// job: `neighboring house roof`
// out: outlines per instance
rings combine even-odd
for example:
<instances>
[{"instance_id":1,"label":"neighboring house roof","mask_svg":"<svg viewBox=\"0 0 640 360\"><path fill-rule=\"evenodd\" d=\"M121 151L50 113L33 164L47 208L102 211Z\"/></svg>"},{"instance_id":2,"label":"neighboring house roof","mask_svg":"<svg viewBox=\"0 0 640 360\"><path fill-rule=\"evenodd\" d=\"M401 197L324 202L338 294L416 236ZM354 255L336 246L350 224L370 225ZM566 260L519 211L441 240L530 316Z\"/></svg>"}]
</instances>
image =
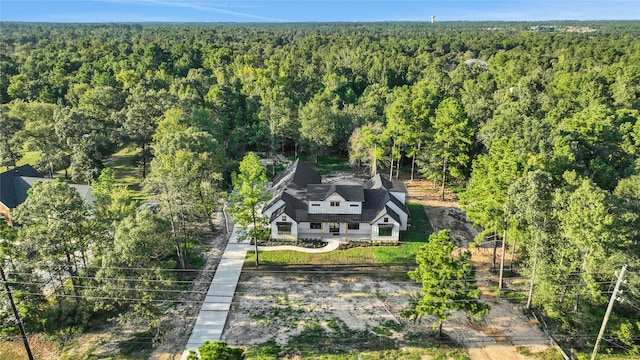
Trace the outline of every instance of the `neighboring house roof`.
<instances>
[{"instance_id":1,"label":"neighboring house roof","mask_svg":"<svg viewBox=\"0 0 640 360\"><path fill-rule=\"evenodd\" d=\"M93 194L93 192L92 194L93 189L92 187L88 185L76 184L68 184L72 187L78 192L81 198L89 204L89 205L94 206L97 200Z\"/></svg>"},{"instance_id":2,"label":"neighboring house roof","mask_svg":"<svg viewBox=\"0 0 640 360\"><path fill-rule=\"evenodd\" d=\"M475 59L469 59L464 62L466 66L470 68L474 67L478 67L485 70L488 69L489 66L487 62L482 60L477 59L473 58Z\"/></svg>"},{"instance_id":3,"label":"neighboring house roof","mask_svg":"<svg viewBox=\"0 0 640 360\"><path fill-rule=\"evenodd\" d=\"M50 182L54 180L42 177L31 165L24 165L17 168L1 173L0 174L0 202L11 209L15 208L26 200L28 194L28 190L38 181ZM92 193L92 189L89 185L73 184L68 184L75 189L83 199L89 204L94 206L96 199Z\"/></svg>"},{"instance_id":4,"label":"neighboring house roof","mask_svg":"<svg viewBox=\"0 0 640 360\"><path fill-rule=\"evenodd\" d=\"M399 181L391 181L384 176L385 175L377 174L375 176L368 180L364 183L364 189L380 189L384 188L390 191L407 193L407 189L404 183Z\"/></svg>"},{"instance_id":5,"label":"neighboring house roof","mask_svg":"<svg viewBox=\"0 0 640 360\"><path fill-rule=\"evenodd\" d=\"M26 200L28 190L35 181L42 180L44 179L31 165L22 165L22 166L0 173L0 201L8 208L13 209Z\"/></svg>"},{"instance_id":6,"label":"neighboring house roof","mask_svg":"<svg viewBox=\"0 0 640 360\"><path fill-rule=\"evenodd\" d=\"M310 184L307 188L307 200L312 201L321 201L326 199L333 194L337 193L347 201L362 202L365 200L363 186L359 185L346 185L324 184Z\"/></svg>"}]
</instances>

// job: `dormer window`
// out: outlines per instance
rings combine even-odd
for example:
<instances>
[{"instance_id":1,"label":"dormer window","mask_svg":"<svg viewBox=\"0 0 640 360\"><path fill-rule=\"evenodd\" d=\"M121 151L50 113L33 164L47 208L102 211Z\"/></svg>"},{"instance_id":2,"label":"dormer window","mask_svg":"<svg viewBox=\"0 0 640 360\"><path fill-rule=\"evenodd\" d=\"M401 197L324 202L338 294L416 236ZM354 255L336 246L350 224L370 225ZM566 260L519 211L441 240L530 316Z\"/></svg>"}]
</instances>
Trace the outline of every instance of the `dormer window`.
<instances>
[{"instance_id":1,"label":"dormer window","mask_svg":"<svg viewBox=\"0 0 640 360\"><path fill-rule=\"evenodd\" d=\"M338 201L330 201L330 206L333 207L338 207L340 206L340 202Z\"/></svg>"}]
</instances>

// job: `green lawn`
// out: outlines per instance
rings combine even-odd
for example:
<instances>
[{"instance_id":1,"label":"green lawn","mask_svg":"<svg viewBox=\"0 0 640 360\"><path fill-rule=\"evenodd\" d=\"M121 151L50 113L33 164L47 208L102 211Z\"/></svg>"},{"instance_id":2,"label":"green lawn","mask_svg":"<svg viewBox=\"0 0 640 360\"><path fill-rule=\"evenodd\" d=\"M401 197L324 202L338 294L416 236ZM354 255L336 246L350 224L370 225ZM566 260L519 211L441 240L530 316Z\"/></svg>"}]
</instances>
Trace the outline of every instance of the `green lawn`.
<instances>
[{"instance_id":1,"label":"green lawn","mask_svg":"<svg viewBox=\"0 0 640 360\"><path fill-rule=\"evenodd\" d=\"M411 225L408 231L401 234L401 242L426 242L429 236L433 231L431 224L422 205L408 200L407 206L411 216Z\"/></svg>"},{"instance_id":2,"label":"green lawn","mask_svg":"<svg viewBox=\"0 0 640 360\"><path fill-rule=\"evenodd\" d=\"M347 164L348 162L348 158L323 156L318 156L318 162L316 165L312 157L303 155L299 158L309 164L316 166L316 172L321 175L325 175L330 174L337 171L347 171L351 170L351 166Z\"/></svg>"},{"instance_id":3,"label":"green lawn","mask_svg":"<svg viewBox=\"0 0 640 360\"><path fill-rule=\"evenodd\" d=\"M19 160L17 161L16 165L19 166L26 165L24 164L34 165L40 161L40 156L38 152L34 151L29 151L31 152L25 152L23 157Z\"/></svg>"},{"instance_id":4,"label":"green lawn","mask_svg":"<svg viewBox=\"0 0 640 360\"><path fill-rule=\"evenodd\" d=\"M423 243L427 241L429 235L432 231L430 223L422 206L418 204L409 202L408 207L411 214L411 220L412 224L408 231L402 235L402 244L398 246L381 246L359 247L325 253L313 254L290 251L272 251L260 253L260 264L268 266L297 265L313 264L318 265L373 264L385 264L414 265L416 253ZM253 266L255 262L253 252L249 252L244 264L249 267Z\"/></svg>"},{"instance_id":5,"label":"green lawn","mask_svg":"<svg viewBox=\"0 0 640 360\"><path fill-rule=\"evenodd\" d=\"M141 151L140 149L123 148L120 151L113 155L113 160L104 164L113 169L115 173L116 182L119 184L127 185L130 190L140 190L140 184L142 180L142 170L140 165L137 160L137 158Z\"/></svg>"},{"instance_id":6,"label":"green lawn","mask_svg":"<svg viewBox=\"0 0 640 360\"><path fill-rule=\"evenodd\" d=\"M112 168L115 171L116 183L120 184L127 185L129 189L136 191L140 189L140 184L142 180L142 170L137 158L142 150L139 149L123 148L120 151L113 155L113 160L105 162L105 166ZM36 151L29 152L26 152L22 158L16 163L19 166L26 164L36 165L40 160L40 154ZM64 170L60 170L57 175L64 175Z\"/></svg>"}]
</instances>

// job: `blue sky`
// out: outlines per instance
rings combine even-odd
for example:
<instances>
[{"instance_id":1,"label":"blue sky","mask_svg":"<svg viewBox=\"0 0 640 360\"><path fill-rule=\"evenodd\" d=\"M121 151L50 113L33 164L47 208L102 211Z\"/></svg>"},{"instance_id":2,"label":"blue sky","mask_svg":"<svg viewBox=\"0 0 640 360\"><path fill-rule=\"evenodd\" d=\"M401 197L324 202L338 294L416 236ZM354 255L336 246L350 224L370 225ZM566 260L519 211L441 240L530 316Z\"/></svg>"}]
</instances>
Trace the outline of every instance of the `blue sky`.
<instances>
[{"instance_id":1,"label":"blue sky","mask_svg":"<svg viewBox=\"0 0 640 360\"><path fill-rule=\"evenodd\" d=\"M429 0L396 1L382 0L290 0L286 1L256 0L67 0L0 0L0 21L64 22L314 22L337 21L429 21L433 14L437 21L455 21L496 20L503 21L568 20L640 20L640 0L537 0L504 0L500 1L458 0L433 1Z\"/></svg>"}]
</instances>

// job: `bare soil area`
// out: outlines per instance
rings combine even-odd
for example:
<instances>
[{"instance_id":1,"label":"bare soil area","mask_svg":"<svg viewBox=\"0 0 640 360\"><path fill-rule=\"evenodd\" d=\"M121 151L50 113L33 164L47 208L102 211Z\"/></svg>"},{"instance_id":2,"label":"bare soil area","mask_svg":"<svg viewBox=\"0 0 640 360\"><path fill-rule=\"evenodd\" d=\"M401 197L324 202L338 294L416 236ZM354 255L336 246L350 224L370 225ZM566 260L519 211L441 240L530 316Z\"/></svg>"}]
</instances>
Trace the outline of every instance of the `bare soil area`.
<instances>
[{"instance_id":1,"label":"bare soil area","mask_svg":"<svg viewBox=\"0 0 640 360\"><path fill-rule=\"evenodd\" d=\"M403 318L400 313L409 307L409 299L419 293L420 288L416 282L389 280L380 277L302 274L298 275L268 274L259 275L244 274L241 279L223 337L232 346L249 346L273 340L280 345L285 345L310 326L320 326L331 332L331 322L338 318L351 329L357 331L376 329L402 329L382 332L400 346L417 334L429 334L431 318L417 324ZM467 349L472 360L516 359L533 359L536 355L524 355L549 351L549 340L541 330L524 316L520 307L490 294L492 251L485 249L474 249L472 258L483 293L483 300L491 304L492 310L480 324L471 324L463 314L459 313L445 322L443 330L453 340ZM436 190L432 190L432 185L424 181L407 181L410 199L424 205L434 230L451 229L452 236L458 240L458 245L467 247L478 232L468 223L453 194L447 194L445 201L441 201ZM334 178L343 180L349 177L345 174L340 174ZM321 340L310 338L311 342Z\"/></svg>"},{"instance_id":2,"label":"bare soil area","mask_svg":"<svg viewBox=\"0 0 640 360\"><path fill-rule=\"evenodd\" d=\"M329 334L336 331L336 322L356 335L365 333L376 336L374 341L363 345L382 350L385 346L399 348L408 347L418 339L426 339L431 331L431 319L427 318L420 323L414 323L402 317L401 313L408 308L410 298L419 294L420 287L414 282L386 277L304 273L295 275L272 273L244 273L241 278L222 339L234 346L250 346L272 340L281 346L300 339L307 329L315 327ZM476 268L484 300L493 308L481 323L471 324L461 312L446 321L443 328L454 347L458 344L465 347L471 360L534 359L536 353L549 351L549 340L536 325L523 316L520 306L512 304L493 295L491 289L493 276L489 272L492 262L492 249L473 249L472 260ZM162 344L151 353L151 359L179 359L186 344L200 307L199 301L203 299L226 243L226 234L222 231L211 241L206 263L192 291L184 294L183 299L165 318L166 330ZM454 194L447 193L445 201L441 201L437 190L427 181L407 181L410 199L423 205L434 230L450 229L459 246L467 247L478 233L466 220L464 213L459 207ZM114 326L109 332L83 336L95 347L91 353L98 356L108 356L118 352L113 345L128 336L121 326ZM361 183L362 180L346 172L334 175L325 182ZM321 331L305 337L303 341L315 346L323 340ZM224 229L223 216L217 218L218 229ZM56 351L55 347L45 346L41 351ZM57 358L60 354L50 353L45 358ZM359 345L354 343L351 347L358 354ZM430 359L431 355L423 355L422 359ZM77 348L76 354L84 352Z\"/></svg>"}]
</instances>

